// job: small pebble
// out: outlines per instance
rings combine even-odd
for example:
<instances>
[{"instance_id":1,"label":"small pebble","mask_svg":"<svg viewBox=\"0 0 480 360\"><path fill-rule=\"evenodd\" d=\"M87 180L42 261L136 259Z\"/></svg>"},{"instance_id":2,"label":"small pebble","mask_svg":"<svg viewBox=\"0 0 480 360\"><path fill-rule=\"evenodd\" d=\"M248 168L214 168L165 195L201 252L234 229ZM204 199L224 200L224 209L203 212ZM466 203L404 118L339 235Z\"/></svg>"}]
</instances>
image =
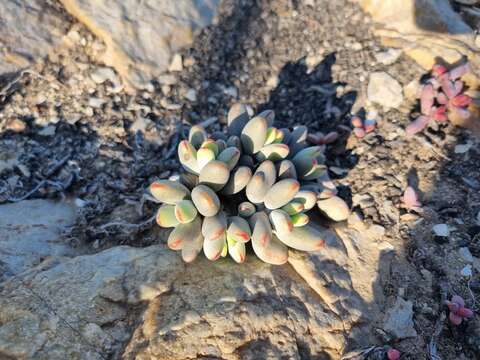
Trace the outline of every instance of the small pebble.
<instances>
[{"instance_id":1,"label":"small pebble","mask_svg":"<svg viewBox=\"0 0 480 360\"><path fill-rule=\"evenodd\" d=\"M168 70L172 72L179 72L183 71L183 60L181 55L179 54L175 54L171 62Z\"/></svg>"},{"instance_id":2,"label":"small pebble","mask_svg":"<svg viewBox=\"0 0 480 360\"><path fill-rule=\"evenodd\" d=\"M447 224L435 224L432 229L435 235L441 237L447 237L450 235L450 231Z\"/></svg>"},{"instance_id":3,"label":"small pebble","mask_svg":"<svg viewBox=\"0 0 480 360\"><path fill-rule=\"evenodd\" d=\"M464 261L468 263L473 263L473 257L468 247L462 247L458 249L459 254Z\"/></svg>"},{"instance_id":4,"label":"small pebble","mask_svg":"<svg viewBox=\"0 0 480 360\"><path fill-rule=\"evenodd\" d=\"M462 269L460 273L463 277L470 278L472 275L472 266L469 264Z\"/></svg>"}]
</instances>

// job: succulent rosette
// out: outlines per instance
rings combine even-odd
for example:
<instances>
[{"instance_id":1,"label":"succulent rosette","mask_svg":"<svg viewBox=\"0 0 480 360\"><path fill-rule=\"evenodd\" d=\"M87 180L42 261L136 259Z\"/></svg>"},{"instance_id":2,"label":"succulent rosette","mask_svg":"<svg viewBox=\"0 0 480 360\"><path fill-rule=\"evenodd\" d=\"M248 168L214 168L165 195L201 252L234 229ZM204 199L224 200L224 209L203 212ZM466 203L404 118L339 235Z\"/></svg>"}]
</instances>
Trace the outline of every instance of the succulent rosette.
<instances>
[{"instance_id":1,"label":"succulent rosette","mask_svg":"<svg viewBox=\"0 0 480 360\"><path fill-rule=\"evenodd\" d=\"M238 263L244 262L246 257L246 246L250 242L254 252L262 261L277 265L284 264L288 258L288 248L304 251L314 251L322 248L325 243L321 231L310 224L307 212L316 207L336 222L345 220L350 212L347 204L336 195L336 188L329 179L324 154L325 146L313 146L307 141L308 133L306 126L297 126L292 129L278 129L274 127L274 111L268 110L250 118L246 105L236 104L229 110L227 133L217 132L210 135L201 127L197 125L191 127L188 140L181 141L178 147L178 157L185 171L175 179L154 181L150 186L150 193L162 204L158 210L156 220L161 227L173 228L168 239L168 245L171 249L181 251L184 261L192 262L202 250L207 258L212 261L228 255Z\"/></svg>"}]
</instances>

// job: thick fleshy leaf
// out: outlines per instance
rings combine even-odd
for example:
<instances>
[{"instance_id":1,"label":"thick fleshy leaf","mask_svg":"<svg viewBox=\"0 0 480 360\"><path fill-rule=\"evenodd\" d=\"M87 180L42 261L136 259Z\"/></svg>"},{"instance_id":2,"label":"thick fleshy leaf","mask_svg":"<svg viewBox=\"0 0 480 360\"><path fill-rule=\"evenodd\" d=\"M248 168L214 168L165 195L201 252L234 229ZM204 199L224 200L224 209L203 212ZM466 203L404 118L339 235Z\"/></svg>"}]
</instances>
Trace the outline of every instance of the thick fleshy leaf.
<instances>
[{"instance_id":1,"label":"thick fleshy leaf","mask_svg":"<svg viewBox=\"0 0 480 360\"><path fill-rule=\"evenodd\" d=\"M289 203L294 197L298 192L300 188L300 184L297 180L293 179L285 179L281 180L272 186L265 197L264 202L266 208L271 209L277 209Z\"/></svg>"},{"instance_id":2,"label":"thick fleshy leaf","mask_svg":"<svg viewBox=\"0 0 480 360\"><path fill-rule=\"evenodd\" d=\"M293 200L294 201L302 203L304 206L304 210L307 211L311 209L316 205L317 199L317 195L315 191L301 189L295 196Z\"/></svg>"},{"instance_id":3,"label":"thick fleshy leaf","mask_svg":"<svg viewBox=\"0 0 480 360\"><path fill-rule=\"evenodd\" d=\"M218 145L215 140L211 139L207 139L202 143L201 148L205 148L209 149L213 151L215 155L215 157L218 156L219 152L219 148Z\"/></svg>"},{"instance_id":4,"label":"thick fleshy leaf","mask_svg":"<svg viewBox=\"0 0 480 360\"><path fill-rule=\"evenodd\" d=\"M199 213L204 216L213 216L217 214L220 208L220 201L217 195L212 189L207 186L203 185L198 185L192 190L191 195L192 200Z\"/></svg>"},{"instance_id":5,"label":"thick fleshy leaf","mask_svg":"<svg viewBox=\"0 0 480 360\"><path fill-rule=\"evenodd\" d=\"M291 137L291 133L289 129L287 128L282 128L278 130L283 134L283 141L285 144L289 144Z\"/></svg>"},{"instance_id":6,"label":"thick fleshy leaf","mask_svg":"<svg viewBox=\"0 0 480 360\"><path fill-rule=\"evenodd\" d=\"M246 218L247 218L253 215L256 211L256 206L251 203L247 201L248 202L243 202L238 205L238 213L241 217Z\"/></svg>"},{"instance_id":7,"label":"thick fleshy leaf","mask_svg":"<svg viewBox=\"0 0 480 360\"><path fill-rule=\"evenodd\" d=\"M435 91L432 84L427 84L423 86L420 99L421 106L421 110L422 114L429 116L434 103L435 95Z\"/></svg>"},{"instance_id":8,"label":"thick fleshy leaf","mask_svg":"<svg viewBox=\"0 0 480 360\"><path fill-rule=\"evenodd\" d=\"M164 180L160 180L152 183L149 188L151 195L161 202L169 204L174 204L179 201L184 199L190 195L190 191L187 187L180 183L176 181Z\"/></svg>"},{"instance_id":9,"label":"thick fleshy leaf","mask_svg":"<svg viewBox=\"0 0 480 360\"><path fill-rule=\"evenodd\" d=\"M235 147L229 147L224 150L218 155L217 160L221 161L227 164L230 171L231 170L237 165L241 154L239 149Z\"/></svg>"},{"instance_id":10,"label":"thick fleshy leaf","mask_svg":"<svg viewBox=\"0 0 480 360\"><path fill-rule=\"evenodd\" d=\"M235 147L241 151L241 142L239 137L232 135L234 136L230 136L227 141L227 147Z\"/></svg>"},{"instance_id":11,"label":"thick fleshy leaf","mask_svg":"<svg viewBox=\"0 0 480 360\"><path fill-rule=\"evenodd\" d=\"M412 136L417 133L422 131L428 124L430 120L430 118L422 115L412 122L407 126L406 131L407 136Z\"/></svg>"},{"instance_id":12,"label":"thick fleshy leaf","mask_svg":"<svg viewBox=\"0 0 480 360\"><path fill-rule=\"evenodd\" d=\"M273 226L276 233L281 233L286 234L290 233L293 229L293 225L291 217L284 211L280 209L276 209L278 210L273 210L269 215L270 220Z\"/></svg>"},{"instance_id":13,"label":"thick fleshy leaf","mask_svg":"<svg viewBox=\"0 0 480 360\"><path fill-rule=\"evenodd\" d=\"M240 242L244 242L244 243L249 241L251 236L251 231L250 227L248 223L244 218L237 216L233 216L228 219L229 224L227 229L227 233L229 237L236 241Z\"/></svg>"},{"instance_id":14,"label":"thick fleshy leaf","mask_svg":"<svg viewBox=\"0 0 480 360\"><path fill-rule=\"evenodd\" d=\"M214 140L216 141L218 140L222 140L227 141L228 137L227 134L221 131L214 131L211 135L210 137Z\"/></svg>"},{"instance_id":15,"label":"thick fleshy leaf","mask_svg":"<svg viewBox=\"0 0 480 360\"><path fill-rule=\"evenodd\" d=\"M205 255L208 260L214 261L221 257L226 241L226 236L224 232L223 235L213 239L205 239L203 243L203 250Z\"/></svg>"},{"instance_id":16,"label":"thick fleshy leaf","mask_svg":"<svg viewBox=\"0 0 480 360\"><path fill-rule=\"evenodd\" d=\"M190 128L189 135L189 141L197 150L207 138L208 136L204 128L203 127L198 125L195 125Z\"/></svg>"},{"instance_id":17,"label":"thick fleshy leaf","mask_svg":"<svg viewBox=\"0 0 480 360\"><path fill-rule=\"evenodd\" d=\"M408 209L417 208L421 207L421 203L419 201L418 196L414 189L410 186L407 186L403 196L403 202L406 208Z\"/></svg>"},{"instance_id":18,"label":"thick fleshy leaf","mask_svg":"<svg viewBox=\"0 0 480 360\"><path fill-rule=\"evenodd\" d=\"M321 232L312 226L307 225L300 227L294 227L290 233L286 234L277 234L278 239L286 245L297 250L304 251L315 251L320 249L325 246L325 241Z\"/></svg>"},{"instance_id":19,"label":"thick fleshy leaf","mask_svg":"<svg viewBox=\"0 0 480 360\"><path fill-rule=\"evenodd\" d=\"M227 219L225 214L223 211L219 211L215 216L207 217L204 218L201 231L203 236L208 240L216 239L225 235L227 227Z\"/></svg>"},{"instance_id":20,"label":"thick fleshy leaf","mask_svg":"<svg viewBox=\"0 0 480 360\"><path fill-rule=\"evenodd\" d=\"M297 179L297 174L296 169L293 163L289 160L282 160L277 166L278 177L279 179L283 179L290 178Z\"/></svg>"},{"instance_id":21,"label":"thick fleshy leaf","mask_svg":"<svg viewBox=\"0 0 480 360\"><path fill-rule=\"evenodd\" d=\"M446 73L447 72L447 68L444 65L440 64L434 64L432 68L432 75L437 76L437 77L442 75Z\"/></svg>"},{"instance_id":22,"label":"thick fleshy leaf","mask_svg":"<svg viewBox=\"0 0 480 360\"><path fill-rule=\"evenodd\" d=\"M228 127L228 134L233 135L240 136L241 132L249 120L248 112L247 111L247 107L243 104L235 103L230 109L228 113L227 121Z\"/></svg>"},{"instance_id":23,"label":"thick fleshy leaf","mask_svg":"<svg viewBox=\"0 0 480 360\"><path fill-rule=\"evenodd\" d=\"M344 200L337 196L333 196L327 199L319 200L317 203L318 208L324 213L331 219L335 221L343 221L347 219L350 213L350 209Z\"/></svg>"},{"instance_id":24,"label":"thick fleshy leaf","mask_svg":"<svg viewBox=\"0 0 480 360\"><path fill-rule=\"evenodd\" d=\"M276 129L276 132L275 139L274 143L282 143L284 140L284 132L278 129Z\"/></svg>"},{"instance_id":25,"label":"thick fleshy leaf","mask_svg":"<svg viewBox=\"0 0 480 360\"><path fill-rule=\"evenodd\" d=\"M456 80L454 83L455 90L457 94L460 94L462 91L464 87L464 82L460 80Z\"/></svg>"},{"instance_id":26,"label":"thick fleshy leaf","mask_svg":"<svg viewBox=\"0 0 480 360\"><path fill-rule=\"evenodd\" d=\"M208 186L215 191L221 190L229 180L230 172L228 165L221 161L215 160L208 163L201 171L199 177L199 183L203 184Z\"/></svg>"},{"instance_id":27,"label":"thick fleshy leaf","mask_svg":"<svg viewBox=\"0 0 480 360\"><path fill-rule=\"evenodd\" d=\"M184 238L182 250L182 258L185 262L189 263L193 261L197 256L202 249L204 239L201 233L200 229L201 225L201 221L198 216L195 220L187 224L181 224L177 226L189 226L189 225L193 227L193 231L189 231L188 234L189 236L185 235Z\"/></svg>"},{"instance_id":28,"label":"thick fleshy leaf","mask_svg":"<svg viewBox=\"0 0 480 360\"><path fill-rule=\"evenodd\" d=\"M242 147L243 151L247 154L256 154L263 146L265 142L267 131L268 125L266 119L262 117L256 116L249 121L242 130L240 138L242 143Z\"/></svg>"},{"instance_id":29,"label":"thick fleshy leaf","mask_svg":"<svg viewBox=\"0 0 480 360\"><path fill-rule=\"evenodd\" d=\"M442 90L449 99L451 99L457 95L458 95L454 82L449 80L450 79L443 79L441 82L441 84Z\"/></svg>"},{"instance_id":30,"label":"thick fleshy leaf","mask_svg":"<svg viewBox=\"0 0 480 360\"><path fill-rule=\"evenodd\" d=\"M282 207L281 209L290 215L294 215L303 211L304 209L304 204L300 202L296 201L291 201L291 202Z\"/></svg>"},{"instance_id":31,"label":"thick fleshy leaf","mask_svg":"<svg viewBox=\"0 0 480 360\"><path fill-rule=\"evenodd\" d=\"M219 139L217 140L215 140L215 142L217 145L218 150L219 154L227 148L227 145L225 140Z\"/></svg>"},{"instance_id":32,"label":"thick fleshy leaf","mask_svg":"<svg viewBox=\"0 0 480 360\"><path fill-rule=\"evenodd\" d=\"M461 317L456 314L452 312L450 312L449 317L450 322L455 325L460 325L462 321L462 317Z\"/></svg>"},{"instance_id":33,"label":"thick fleshy leaf","mask_svg":"<svg viewBox=\"0 0 480 360\"><path fill-rule=\"evenodd\" d=\"M311 171L301 177L302 180L308 180L306 181L314 180L319 178L327 171L327 167L326 166L321 164L317 164Z\"/></svg>"},{"instance_id":34,"label":"thick fleshy leaf","mask_svg":"<svg viewBox=\"0 0 480 360\"><path fill-rule=\"evenodd\" d=\"M456 67L449 71L449 78L452 80L456 80L462 77L470 71L470 66L468 62L467 63L460 65Z\"/></svg>"},{"instance_id":35,"label":"thick fleshy leaf","mask_svg":"<svg viewBox=\"0 0 480 360\"><path fill-rule=\"evenodd\" d=\"M300 227L305 226L309 221L309 216L303 213L299 213L291 216L292 223L294 227Z\"/></svg>"},{"instance_id":36,"label":"thick fleshy leaf","mask_svg":"<svg viewBox=\"0 0 480 360\"><path fill-rule=\"evenodd\" d=\"M228 181L226 185L222 188L221 193L227 195L232 195L238 193L246 187L252 177L252 173L250 168L246 166L240 166L235 170L231 173Z\"/></svg>"},{"instance_id":37,"label":"thick fleshy leaf","mask_svg":"<svg viewBox=\"0 0 480 360\"><path fill-rule=\"evenodd\" d=\"M198 175L193 174L188 172L183 172L180 174L179 181L189 189L193 189L197 184L198 186Z\"/></svg>"},{"instance_id":38,"label":"thick fleshy leaf","mask_svg":"<svg viewBox=\"0 0 480 360\"><path fill-rule=\"evenodd\" d=\"M457 314L462 317L469 318L473 317L474 314L472 310L464 307L463 307L458 310Z\"/></svg>"},{"instance_id":39,"label":"thick fleshy leaf","mask_svg":"<svg viewBox=\"0 0 480 360\"><path fill-rule=\"evenodd\" d=\"M265 197L267 193L270 188L269 184L267 182L266 176L264 172L259 172L257 171L252 177L246 187L246 195L248 200L254 204L258 204L263 203Z\"/></svg>"},{"instance_id":40,"label":"thick fleshy leaf","mask_svg":"<svg viewBox=\"0 0 480 360\"><path fill-rule=\"evenodd\" d=\"M271 144L275 141L276 135L276 131L277 129L273 127L269 127L267 130L267 132L265 142L264 144L267 145Z\"/></svg>"},{"instance_id":41,"label":"thick fleshy leaf","mask_svg":"<svg viewBox=\"0 0 480 360\"><path fill-rule=\"evenodd\" d=\"M265 110L260 113L257 115L266 119L269 127L273 126L275 118L275 114L273 110Z\"/></svg>"},{"instance_id":42,"label":"thick fleshy leaf","mask_svg":"<svg viewBox=\"0 0 480 360\"><path fill-rule=\"evenodd\" d=\"M437 96L436 98L438 103L442 105L447 105L449 100L448 99L446 95L442 92L438 92Z\"/></svg>"},{"instance_id":43,"label":"thick fleshy leaf","mask_svg":"<svg viewBox=\"0 0 480 360\"><path fill-rule=\"evenodd\" d=\"M459 107L467 107L471 104L472 100L473 99L469 96L464 94L460 94L456 96L451 100L452 105Z\"/></svg>"},{"instance_id":44,"label":"thick fleshy leaf","mask_svg":"<svg viewBox=\"0 0 480 360\"><path fill-rule=\"evenodd\" d=\"M186 140L184 140L179 143L178 150L178 154L179 160L183 167L189 172L194 174L198 174L197 156L197 152L191 143Z\"/></svg>"},{"instance_id":45,"label":"thick fleshy leaf","mask_svg":"<svg viewBox=\"0 0 480 360\"><path fill-rule=\"evenodd\" d=\"M439 107L434 107L432 111L431 117L435 120L439 122L446 122L448 119L446 106L441 106Z\"/></svg>"},{"instance_id":46,"label":"thick fleshy leaf","mask_svg":"<svg viewBox=\"0 0 480 360\"><path fill-rule=\"evenodd\" d=\"M201 220L198 216L196 219L189 223L185 224L180 224L175 227L168 237L167 244L169 248L174 250L178 250L183 248L186 242L193 241L197 239L201 234Z\"/></svg>"},{"instance_id":47,"label":"thick fleshy leaf","mask_svg":"<svg viewBox=\"0 0 480 360\"><path fill-rule=\"evenodd\" d=\"M255 167L255 163L252 157L253 156L242 154L240 157L238 164L238 165L243 166L247 166L251 168Z\"/></svg>"},{"instance_id":48,"label":"thick fleshy leaf","mask_svg":"<svg viewBox=\"0 0 480 360\"><path fill-rule=\"evenodd\" d=\"M459 306L459 308L465 307L465 302L463 298L461 296L457 295L453 295L451 299L451 301Z\"/></svg>"},{"instance_id":49,"label":"thick fleshy leaf","mask_svg":"<svg viewBox=\"0 0 480 360\"><path fill-rule=\"evenodd\" d=\"M323 139L323 144L330 144L334 142L338 139L339 135L338 132L334 131L327 133Z\"/></svg>"},{"instance_id":50,"label":"thick fleshy leaf","mask_svg":"<svg viewBox=\"0 0 480 360\"><path fill-rule=\"evenodd\" d=\"M197 210L191 200L182 200L175 205L175 216L179 223L188 223L194 220L197 215Z\"/></svg>"},{"instance_id":51,"label":"thick fleshy leaf","mask_svg":"<svg viewBox=\"0 0 480 360\"><path fill-rule=\"evenodd\" d=\"M256 173L262 172L266 175L265 176L269 189L275 183L276 179L276 170L275 166L272 161L266 160L259 165L256 171Z\"/></svg>"},{"instance_id":52,"label":"thick fleshy leaf","mask_svg":"<svg viewBox=\"0 0 480 360\"><path fill-rule=\"evenodd\" d=\"M252 239L252 246L254 251L258 258L267 263L275 265L283 265L288 259L288 248L283 244L272 234L270 222L266 214L262 212L257 212L251 218L251 224L253 228Z\"/></svg>"},{"instance_id":53,"label":"thick fleshy leaf","mask_svg":"<svg viewBox=\"0 0 480 360\"><path fill-rule=\"evenodd\" d=\"M363 128L363 122L361 118L359 116L355 115L351 118L351 120L352 126L356 128Z\"/></svg>"},{"instance_id":54,"label":"thick fleshy leaf","mask_svg":"<svg viewBox=\"0 0 480 360\"><path fill-rule=\"evenodd\" d=\"M356 137L361 139L362 138L366 135L365 129L362 127L363 128L357 127L359 128L355 128L354 127L353 132Z\"/></svg>"},{"instance_id":55,"label":"thick fleshy leaf","mask_svg":"<svg viewBox=\"0 0 480 360\"><path fill-rule=\"evenodd\" d=\"M257 159L260 161L270 160L273 161L278 161L284 159L288 156L289 152L289 148L287 145L283 144L271 144L263 147L257 154Z\"/></svg>"},{"instance_id":56,"label":"thick fleshy leaf","mask_svg":"<svg viewBox=\"0 0 480 360\"><path fill-rule=\"evenodd\" d=\"M164 204L162 205L161 205L157 212L156 219L157 224L162 227L166 228L170 227L174 227L178 225L179 223L175 215L175 205Z\"/></svg>"},{"instance_id":57,"label":"thick fleshy leaf","mask_svg":"<svg viewBox=\"0 0 480 360\"><path fill-rule=\"evenodd\" d=\"M366 119L364 128L366 133L369 133L375 130L376 126L376 120L374 119Z\"/></svg>"},{"instance_id":58,"label":"thick fleshy leaf","mask_svg":"<svg viewBox=\"0 0 480 360\"><path fill-rule=\"evenodd\" d=\"M232 238L227 236L228 252L234 261L238 263L242 263L245 261L246 257L246 252L245 243L236 241Z\"/></svg>"},{"instance_id":59,"label":"thick fleshy leaf","mask_svg":"<svg viewBox=\"0 0 480 360\"><path fill-rule=\"evenodd\" d=\"M288 144L290 148L290 155L294 155L299 151L303 149L308 146L307 145L308 130L305 126L301 125L303 126L296 126L290 135Z\"/></svg>"},{"instance_id":60,"label":"thick fleshy leaf","mask_svg":"<svg viewBox=\"0 0 480 360\"><path fill-rule=\"evenodd\" d=\"M215 155L214 151L208 148L203 148L202 146L197 152L197 167L200 172L206 164L207 165L210 161L216 160L215 159Z\"/></svg>"}]
</instances>

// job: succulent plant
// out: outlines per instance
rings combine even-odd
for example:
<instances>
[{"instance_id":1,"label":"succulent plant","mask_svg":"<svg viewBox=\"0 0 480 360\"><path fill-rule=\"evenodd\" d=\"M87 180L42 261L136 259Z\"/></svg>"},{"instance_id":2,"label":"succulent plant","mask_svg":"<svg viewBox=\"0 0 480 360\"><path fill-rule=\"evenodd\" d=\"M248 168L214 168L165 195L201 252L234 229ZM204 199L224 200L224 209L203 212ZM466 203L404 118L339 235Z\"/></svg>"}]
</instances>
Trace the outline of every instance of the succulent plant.
<instances>
[{"instance_id":1,"label":"succulent plant","mask_svg":"<svg viewBox=\"0 0 480 360\"><path fill-rule=\"evenodd\" d=\"M377 125L377 119L376 121L377 114L374 110L367 113L365 120L362 120L360 116L356 115L352 116L351 121L353 128L353 132L357 138L363 138L366 134L374 131Z\"/></svg>"},{"instance_id":2,"label":"succulent plant","mask_svg":"<svg viewBox=\"0 0 480 360\"><path fill-rule=\"evenodd\" d=\"M454 325L460 325L464 319L473 317L474 314L472 310L465 307L465 302L463 298L457 295L453 295L451 301L446 300L446 304L450 310L449 317L450 322Z\"/></svg>"},{"instance_id":3,"label":"succulent plant","mask_svg":"<svg viewBox=\"0 0 480 360\"><path fill-rule=\"evenodd\" d=\"M431 72L431 77L420 87L419 92L421 115L416 118L412 123L407 126L406 131L407 135L411 136L421 131L428 126L430 122L434 121L442 123L447 121L450 114L455 113L464 118L468 118L470 114L468 107L472 101L472 98L464 93L465 88L464 83L460 78L469 71L469 64L465 63L449 70L445 66L438 64L434 65Z\"/></svg>"},{"instance_id":4,"label":"succulent plant","mask_svg":"<svg viewBox=\"0 0 480 360\"><path fill-rule=\"evenodd\" d=\"M234 104L228 114L227 134L218 132L210 135L199 125L192 126L187 140L181 141L178 147L178 156L184 172L174 179L155 181L150 186L150 193L162 204L158 210L156 220L159 226L173 228L168 239L168 246L174 250L181 250L184 261L192 262L202 250L207 258L213 261L228 255L237 263L245 262L248 242L259 259L268 263L279 265L288 261L288 248L304 251L315 251L323 247L325 243L321 231L311 225L307 212L316 207L333 220L338 221L346 220L350 209L337 194L335 186L329 179L324 155L325 145L334 141L339 134L333 133L309 137L307 127L299 126L289 129L278 129L274 127L275 113L269 109L251 118L244 104Z\"/></svg>"}]
</instances>

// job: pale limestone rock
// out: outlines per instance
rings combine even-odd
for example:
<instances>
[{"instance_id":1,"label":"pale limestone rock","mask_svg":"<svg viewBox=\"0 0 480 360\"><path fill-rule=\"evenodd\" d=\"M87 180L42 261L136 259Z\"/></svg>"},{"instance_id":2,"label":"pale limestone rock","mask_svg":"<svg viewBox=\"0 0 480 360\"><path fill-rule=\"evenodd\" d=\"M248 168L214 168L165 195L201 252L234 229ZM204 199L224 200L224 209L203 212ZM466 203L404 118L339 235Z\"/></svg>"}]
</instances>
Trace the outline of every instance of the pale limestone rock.
<instances>
[{"instance_id":1,"label":"pale limestone rock","mask_svg":"<svg viewBox=\"0 0 480 360\"><path fill-rule=\"evenodd\" d=\"M68 20L58 11L48 4L46 0L30 0L14 1L9 0L5 1L0 1L0 75L4 73L15 72L27 67L37 60L47 55L55 46L59 44L66 33L69 26Z\"/></svg>"},{"instance_id":2,"label":"pale limestone rock","mask_svg":"<svg viewBox=\"0 0 480 360\"><path fill-rule=\"evenodd\" d=\"M67 11L79 21L86 25L93 33L105 42L107 49L103 61L108 65L114 67L124 80L135 86L146 87L149 81L168 69L173 55L180 49L191 44L195 32L213 22L217 14L220 0L146 0L142 1L134 0L60 0ZM174 61L174 72L179 70L178 61Z\"/></svg>"},{"instance_id":3,"label":"pale limestone rock","mask_svg":"<svg viewBox=\"0 0 480 360\"><path fill-rule=\"evenodd\" d=\"M368 100L372 102L380 105L387 109L393 108L397 108L403 103L403 89L399 82L389 74L384 72L375 72L370 74L369 82L367 92Z\"/></svg>"},{"instance_id":4,"label":"pale limestone rock","mask_svg":"<svg viewBox=\"0 0 480 360\"><path fill-rule=\"evenodd\" d=\"M74 255L75 251L63 242L61 238L61 232L76 221L76 207L72 204L64 202L55 202L47 200L28 200L10 204L0 205L0 264L3 263L6 268L0 278L18 274L33 266L37 265L45 258L52 256L65 256Z\"/></svg>"}]
</instances>

